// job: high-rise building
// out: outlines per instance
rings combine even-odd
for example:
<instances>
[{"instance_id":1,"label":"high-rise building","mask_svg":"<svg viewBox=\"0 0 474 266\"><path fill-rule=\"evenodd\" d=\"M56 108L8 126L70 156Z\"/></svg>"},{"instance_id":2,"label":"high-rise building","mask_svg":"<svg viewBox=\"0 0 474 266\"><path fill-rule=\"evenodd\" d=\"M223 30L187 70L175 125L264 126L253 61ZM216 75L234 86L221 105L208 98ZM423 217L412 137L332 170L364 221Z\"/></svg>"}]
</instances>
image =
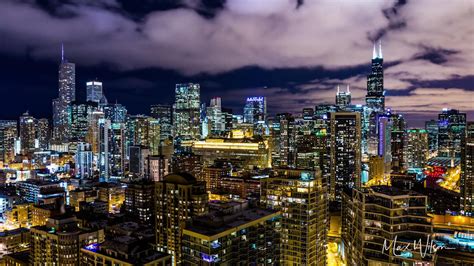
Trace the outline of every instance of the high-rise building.
<instances>
[{"instance_id":1,"label":"high-rise building","mask_svg":"<svg viewBox=\"0 0 474 266\"><path fill-rule=\"evenodd\" d=\"M125 125L122 123L111 123L109 119L100 118L98 122L99 136L99 166L100 176L103 180L107 180L111 177L119 178L123 176L124 170L125 154Z\"/></svg>"},{"instance_id":2,"label":"high-rise building","mask_svg":"<svg viewBox=\"0 0 474 266\"><path fill-rule=\"evenodd\" d=\"M426 196L409 191L404 191L390 186L375 186L368 188L359 188L343 193L342 222L342 249L348 265L433 265L433 253L428 252L430 243L430 238L433 231L430 218L427 214L428 201ZM399 249L415 242L421 247L403 250Z\"/></svg>"},{"instance_id":3,"label":"high-rise building","mask_svg":"<svg viewBox=\"0 0 474 266\"><path fill-rule=\"evenodd\" d=\"M391 148L391 168L392 172L397 173L401 173L405 171L406 165L406 159L404 153L406 142L406 123L405 118L400 114L396 114L393 113L389 114L391 125L391 144L390 142Z\"/></svg>"},{"instance_id":4,"label":"high-rise building","mask_svg":"<svg viewBox=\"0 0 474 266\"><path fill-rule=\"evenodd\" d=\"M303 119L306 120L312 120L314 117L314 109L312 108L303 108L302 115L303 115Z\"/></svg>"},{"instance_id":5,"label":"high-rise building","mask_svg":"<svg viewBox=\"0 0 474 266\"><path fill-rule=\"evenodd\" d=\"M244 109L244 123L255 124L259 122L266 122L267 110L267 106L266 97L248 97L245 104Z\"/></svg>"},{"instance_id":6,"label":"high-rise building","mask_svg":"<svg viewBox=\"0 0 474 266\"><path fill-rule=\"evenodd\" d=\"M208 108L207 106L206 116L208 120L209 131L210 135L215 136L220 136L224 134L225 132L225 120L224 122L225 117L223 116L221 102L221 98L219 97L215 97L210 100L210 104Z\"/></svg>"},{"instance_id":7,"label":"high-rise building","mask_svg":"<svg viewBox=\"0 0 474 266\"><path fill-rule=\"evenodd\" d=\"M80 247L94 243L99 243L104 241L104 234L103 229L95 230L88 230L79 228L77 221L74 217L59 216L61 217L48 219L47 225L41 226L36 226L31 228L30 255L30 265L77 265L80 258Z\"/></svg>"},{"instance_id":8,"label":"high-rise building","mask_svg":"<svg viewBox=\"0 0 474 266\"><path fill-rule=\"evenodd\" d=\"M168 140L168 139L172 138L172 129L173 125L172 120L172 107L168 105L158 104L154 105L152 105L150 109L150 113L151 117L152 117L158 121L160 128L160 141Z\"/></svg>"},{"instance_id":9,"label":"high-rise building","mask_svg":"<svg viewBox=\"0 0 474 266\"><path fill-rule=\"evenodd\" d=\"M130 146L129 151L129 173L137 177L145 177L146 174L148 169L148 158L150 155L150 150L148 147L139 145L133 145L135 146Z\"/></svg>"},{"instance_id":10,"label":"high-rise building","mask_svg":"<svg viewBox=\"0 0 474 266\"><path fill-rule=\"evenodd\" d=\"M64 54L64 49L62 46L62 51L61 62L59 68L59 89L58 98L53 101L53 116L54 136L56 140L61 141L67 141L69 137L69 131L70 127L68 116L68 107L70 103L76 100L75 81L75 64L69 62L65 59Z\"/></svg>"},{"instance_id":11,"label":"high-rise building","mask_svg":"<svg viewBox=\"0 0 474 266\"><path fill-rule=\"evenodd\" d=\"M329 145L330 163L330 188L329 190L331 199L339 203L341 202L341 192L344 187L348 187L351 188L360 186L361 180L360 176L361 172L361 125L360 114L355 112L335 112L330 114L330 125L329 129L330 139Z\"/></svg>"},{"instance_id":12,"label":"high-rise building","mask_svg":"<svg viewBox=\"0 0 474 266\"><path fill-rule=\"evenodd\" d=\"M49 148L49 144L51 136L51 133L48 119L44 118L37 120L36 138L38 142L38 148L42 150L46 150Z\"/></svg>"},{"instance_id":13,"label":"high-rise building","mask_svg":"<svg viewBox=\"0 0 474 266\"><path fill-rule=\"evenodd\" d=\"M351 93L349 87L349 85L347 85L347 90L345 91L340 91L339 84L337 87L336 101L336 105L341 108L343 108L349 105L351 105Z\"/></svg>"},{"instance_id":14,"label":"high-rise building","mask_svg":"<svg viewBox=\"0 0 474 266\"><path fill-rule=\"evenodd\" d=\"M438 150L438 122L435 120L433 119L425 122L425 129L428 133L429 146L429 150L430 154L437 154Z\"/></svg>"},{"instance_id":15,"label":"high-rise building","mask_svg":"<svg viewBox=\"0 0 474 266\"><path fill-rule=\"evenodd\" d=\"M69 139L75 141L84 142L89 132L90 124L91 119L90 118L91 114L97 110L97 104L93 102L81 103L74 101L68 105L69 122L70 120Z\"/></svg>"},{"instance_id":16,"label":"high-rise building","mask_svg":"<svg viewBox=\"0 0 474 266\"><path fill-rule=\"evenodd\" d=\"M127 110L123 105L116 103L114 104L108 104L102 107L102 110L104 114L105 118L109 119L112 123L125 123L127 120Z\"/></svg>"},{"instance_id":17,"label":"high-rise building","mask_svg":"<svg viewBox=\"0 0 474 266\"><path fill-rule=\"evenodd\" d=\"M272 128L273 142L272 149L273 147L272 156L272 165L279 167L294 167L296 162L296 140L295 119L291 114L287 113L283 113L281 114L277 114L273 123Z\"/></svg>"},{"instance_id":18,"label":"high-rise building","mask_svg":"<svg viewBox=\"0 0 474 266\"><path fill-rule=\"evenodd\" d=\"M377 112L384 112L385 108L385 93L383 79L383 59L382 52L381 41L379 41L378 46L374 43L372 62L372 72L367 77L367 86L366 105L370 108Z\"/></svg>"},{"instance_id":19,"label":"high-rise building","mask_svg":"<svg viewBox=\"0 0 474 266\"><path fill-rule=\"evenodd\" d=\"M407 131L407 145L406 150L407 168L424 168L429 156L429 149L428 132L424 129L411 129Z\"/></svg>"},{"instance_id":20,"label":"high-rise building","mask_svg":"<svg viewBox=\"0 0 474 266\"><path fill-rule=\"evenodd\" d=\"M154 215L153 217L155 202L155 184L152 180L148 179L140 179L127 183L127 187L125 190L125 199L124 203L125 207L125 212L139 221L144 224L150 225L154 224Z\"/></svg>"},{"instance_id":21,"label":"high-rise building","mask_svg":"<svg viewBox=\"0 0 474 266\"><path fill-rule=\"evenodd\" d=\"M392 152L391 148L392 132L392 121L388 115L379 115L378 118L378 151L377 155L384 158L384 162L386 166L386 172L390 172L392 160Z\"/></svg>"},{"instance_id":22,"label":"high-rise building","mask_svg":"<svg viewBox=\"0 0 474 266\"><path fill-rule=\"evenodd\" d=\"M461 153L461 143L465 137L466 117L466 113L461 113L457 110L453 109L443 109L442 113L438 114L438 156L448 157L453 158L459 158Z\"/></svg>"},{"instance_id":23,"label":"high-rise building","mask_svg":"<svg viewBox=\"0 0 474 266\"><path fill-rule=\"evenodd\" d=\"M174 137L178 139L178 143L181 140L196 140L201 138L201 126L200 119L201 115L200 108L200 88L199 84L188 83L186 84L176 84L175 95L175 100L173 116Z\"/></svg>"},{"instance_id":24,"label":"high-rise building","mask_svg":"<svg viewBox=\"0 0 474 266\"><path fill-rule=\"evenodd\" d=\"M90 144L82 142L77 143L77 151L75 155L75 171L76 177L81 178L89 178L93 176L93 155Z\"/></svg>"},{"instance_id":25,"label":"high-rise building","mask_svg":"<svg viewBox=\"0 0 474 266\"><path fill-rule=\"evenodd\" d=\"M281 221L281 248L280 265L326 265L327 233L329 221L328 207L327 184L320 171L312 171L285 169L277 169L267 178L263 178L261 188L262 193L260 200L264 207L280 211L282 216Z\"/></svg>"},{"instance_id":26,"label":"high-rise building","mask_svg":"<svg viewBox=\"0 0 474 266\"><path fill-rule=\"evenodd\" d=\"M223 213L221 209L232 206L232 203L239 205L243 204L239 202L229 202L223 204L222 208L206 216L193 219L192 224L188 225L183 231L183 265L278 265L280 261L280 239L279 235L280 223L280 215L278 211L274 211L254 208L239 209L230 213Z\"/></svg>"},{"instance_id":27,"label":"high-rise building","mask_svg":"<svg viewBox=\"0 0 474 266\"><path fill-rule=\"evenodd\" d=\"M86 101L91 102L99 103L101 100L103 96L103 91L102 82L96 81L90 81L86 83Z\"/></svg>"},{"instance_id":28,"label":"high-rise building","mask_svg":"<svg viewBox=\"0 0 474 266\"><path fill-rule=\"evenodd\" d=\"M169 174L169 159L166 157L162 155L150 155L152 156L148 156L148 168L147 172L148 178L154 181L161 181L163 180L165 176Z\"/></svg>"},{"instance_id":29,"label":"high-rise building","mask_svg":"<svg viewBox=\"0 0 474 266\"><path fill-rule=\"evenodd\" d=\"M206 191L206 187L205 182L198 182L195 177L189 174L184 173L180 174L171 174L165 177L164 180L157 183L155 195L156 195L156 244L159 251L166 252L173 255L174 265L182 263L182 235L186 222L189 222L193 216L198 216L206 214L208 210L208 195Z\"/></svg>"},{"instance_id":30,"label":"high-rise building","mask_svg":"<svg viewBox=\"0 0 474 266\"><path fill-rule=\"evenodd\" d=\"M15 140L17 136L18 132L17 127L17 121L11 120L0 120L0 161L5 162L3 163L8 163L14 160L15 154Z\"/></svg>"},{"instance_id":31,"label":"high-rise building","mask_svg":"<svg viewBox=\"0 0 474 266\"><path fill-rule=\"evenodd\" d=\"M36 121L34 117L30 116L28 112L25 112L21 117L20 115L19 124L19 128L21 147L21 151L23 154L27 154L30 152L34 151L35 147L36 129Z\"/></svg>"},{"instance_id":32,"label":"high-rise building","mask_svg":"<svg viewBox=\"0 0 474 266\"><path fill-rule=\"evenodd\" d=\"M466 216L474 216L474 122L468 122L466 129L466 136L462 146L461 167L461 176L460 180L461 194L461 209Z\"/></svg>"}]
</instances>

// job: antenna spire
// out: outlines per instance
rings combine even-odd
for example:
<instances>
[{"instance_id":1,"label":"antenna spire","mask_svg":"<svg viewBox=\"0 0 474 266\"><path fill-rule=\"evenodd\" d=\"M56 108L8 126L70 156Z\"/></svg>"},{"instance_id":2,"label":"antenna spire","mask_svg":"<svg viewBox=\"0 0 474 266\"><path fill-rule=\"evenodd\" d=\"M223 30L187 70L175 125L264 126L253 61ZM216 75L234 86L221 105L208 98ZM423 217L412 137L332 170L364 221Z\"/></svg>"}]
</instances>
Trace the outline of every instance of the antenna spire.
<instances>
[{"instance_id":1,"label":"antenna spire","mask_svg":"<svg viewBox=\"0 0 474 266\"><path fill-rule=\"evenodd\" d=\"M381 39L379 39L379 51L378 56L379 58L383 58L382 53L382 46Z\"/></svg>"},{"instance_id":2,"label":"antenna spire","mask_svg":"<svg viewBox=\"0 0 474 266\"><path fill-rule=\"evenodd\" d=\"M337 94L341 93L340 92L340 88L338 84L337 86Z\"/></svg>"},{"instance_id":3,"label":"antenna spire","mask_svg":"<svg viewBox=\"0 0 474 266\"><path fill-rule=\"evenodd\" d=\"M61 62L64 62L64 45L65 44L61 43Z\"/></svg>"},{"instance_id":4,"label":"antenna spire","mask_svg":"<svg viewBox=\"0 0 474 266\"><path fill-rule=\"evenodd\" d=\"M376 43L374 41L373 46L373 55L372 59L376 59L377 57Z\"/></svg>"},{"instance_id":5,"label":"antenna spire","mask_svg":"<svg viewBox=\"0 0 474 266\"><path fill-rule=\"evenodd\" d=\"M347 93L350 93L350 86L351 85L347 84Z\"/></svg>"}]
</instances>

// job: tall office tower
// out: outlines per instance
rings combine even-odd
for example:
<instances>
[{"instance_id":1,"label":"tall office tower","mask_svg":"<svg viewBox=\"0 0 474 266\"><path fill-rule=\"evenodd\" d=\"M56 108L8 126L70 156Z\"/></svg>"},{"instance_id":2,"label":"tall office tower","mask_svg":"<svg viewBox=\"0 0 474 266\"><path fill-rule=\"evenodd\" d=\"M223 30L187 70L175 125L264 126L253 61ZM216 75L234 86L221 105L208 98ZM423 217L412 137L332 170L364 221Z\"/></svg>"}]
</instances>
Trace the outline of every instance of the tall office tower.
<instances>
[{"instance_id":1,"label":"tall office tower","mask_svg":"<svg viewBox=\"0 0 474 266\"><path fill-rule=\"evenodd\" d=\"M158 250L173 255L174 265L182 263L182 233L186 223L190 221L192 217L206 214L208 210L208 195L206 191L206 187L205 182L198 182L194 176L186 173L180 174L171 174L165 177L164 180L157 183L155 195L156 195L156 242Z\"/></svg>"},{"instance_id":2,"label":"tall office tower","mask_svg":"<svg viewBox=\"0 0 474 266\"><path fill-rule=\"evenodd\" d=\"M438 153L438 123L436 120L432 119L433 120L426 121L425 124L425 129L428 133L429 147L430 156L435 155Z\"/></svg>"},{"instance_id":3,"label":"tall office tower","mask_svg":"<svg viewBox=\"0 0 474 266\"><path fill-rule=\"evenodd\" d=\"M89 131L90 123L90 117L93 112L97 111L97 103L92 102L82 103L77 102L73 100L68 107L69 121L70 121L69 140L74 141L85 142L86 138Z\"/></svg>"},{"instance_id":4,"label":"tall office tower","mask_svg":"<svg viewBox=\"0 0 474 266\"><path fill-rule=\"evenodd\" d=\"M29 265L77 265L80 258L80 248L89 244L104 242L104 234L103 229L95 230L87 230L78 227L78 223L74 216L70 217L63 215L56 218L49 218L45 226L36 226L31 228L30 253L30 258Z\"/></svg>"},{"instance_id":5,"label":"tall office tower","mask_svg":"<svg viewBox=\"0 0 474 266\"><path fill-rule=\"evenodd\" d=\"M293 167L295 166L296 154L296 144L295 119L291 114L287 113L283 113L281 114L277 114L273 123L272 132L273 138L272 165L279 167L287 167L285 166Z\"/></svg>"},{"instance_id":6,"label":"tall office tower","mask_svg":"<svg viewBox=\"0 0 474 266\"><path fill-rule=\"evenodd\" d=\"M378 156L384 157L384 162L386 166L386 172L389 173L390 171L392 159L391 142L392 121L390 120L389 116L385 115L378 116Z\"/></svg>"},{"instance_id":7,"label":"tall office tower","mask_svg":"<svg viewBox=\"0 0 474 266\"><path fill-rule=\"evenodd\" d=\"M461 167L461 176L460 180L461 194L461 209L466 216L474 216L474 122L468 122L466 128L466 136L462 146Z\"/></svg>"},{"instance_id":8,"label":"tall office tower","mask_svg":"<svg viewBox=\"0 0 474 266\"><path fill-rule=\"evenodd\" d=\"M139 179L141 180L132 181L127 184L127 188L125 190L125 212L135 218L142 223L148 225L154 224L154 214L153 216L155 205L155 185L153 181L149 179Z\"/></svg>"},{"instance_id":9,"label":"tall office tower","mask_svg":"<svg viewBox=\"0 0 474 266\"><path fill-rule=\"evenodd\" d=\"M200 108L200 88L199 84L187 83L189 84L176 84L175 95L175 100L173 118L174 137L177 138L178 143L182 140L196 140L201 138L201 126L200 119L201 115Z\"/></svg>"},{"instance_id":10,"label":"tall office tower","mask_svg":"<svg viewBox=\"0 0 474 266\"><path fill-rule=\"evenodd\" d=\"M86 83L86 101L94 102L98 104L101 100L103 96L103 91L102 82L96 81L90 81Z\"/></svg>"},{"instance_id":11,"label":"tall office tower","mask_svg":"<svg viewBox=\"0 0 474 266\"><path fill-rule=\"evenodd\" d=\"M361 174L361 125L360 114L355 112L351 113L347 112L335 112L330 114L330 124L329 131L330 139L329 143L330 165L330 185L329 189L330 197L332 200L337 202L339 207L341 200L341 192L343 188L347 187L351 188L356 187L360 187L361 183L360 172Z\"/></svg>"},{"instance_id":12,"label":"tall office tower","mask_svg":"<svg viewBox=\"0 0 474 266\"><path fill-rule=\"evenodd\" d=\"M424 168L428 158L429 153L429 149L428 132L423 129L411 129L407 131L407 145L406 150L407 168Z\"/></svg>"},{"instance_id":13,"label":"tall office tower","mask_svg":"<svg viewBox=\"0 0 474 266\"><path fill-rule=\"evenodd\" d=\"M74 157L75 159L75 173L76 177L83 179L86 178L91 178L93 175L93 155L90 144L82 142L77 143L77 151Z\"/></svg>"},{"instance_id":14,"label":"tall office tower","mask_svg":"<svg viewBox=\"0 0 474 266\"><path fill-rule=\"evenodd\" d=\"M277 169L267 178L262 179L261 190L261 202L264 207L280 211L282 215L281 224L281 248L280 265L326 265L327 231L329 226L328 207L327 184L320 171L311 171L284 169Z\"/></svg>"},{"instance_id":15,"label":"tall office tower","mask_svg":"<svg viewBox=\"0 0 474 266\"><path fill-rule=\"evenodd\" d=\"M209 131L210 135L215 136L222 136L225 132L225 123L222 111L221 101L221 97L215 97L210 100L210 104L206 112L209 125Z\"/></svg>"},{"instance_id":16,"label":"tall office tower","mask_svg":"<svg viewBox=\"0 0 474 266\"><path fill-rule=\"evenodd\" d=\"M318 104L320 105L316 105L314 111L315 109L314 114L317 118L319 118L323 119L329 117L329 113L332 112L336 112L337 110L336 106L332 104Z\"/></svg>"},{"instance_id":17,"label":"tall office tower","mask_svg":"<svg viewBox=\"0 0 474 266\"><path fill-rule=\"evenodd\" d=\"M126 125L127 135L127 152L130 146L135 145L141 145L153 148L153 152L155 152L159 149L160 143L159 139L160 129L159 125L155 119L147 116L141 115L135 115L131 116L128 116Z\"/></svg>"},{"instance_id":18,"label":"tall office tower","mask_svg":"<svg viewBox=\"0 0 474 266\"><path fill-rule=\"evenodd\" d=\"M101 180L107 180L112 177L115 178L121 178L124 172L125 150L125 126L121 123L111 123L109 119L101 118L99 120L99 161L98 161Z\"/></svg>"},{"instance_id":19,"label":"tall office tower","mask_svg":"<svg viewBox=\"0 0 474 266\"><path fill-rule=\"evenodd\" d=\"M314 109L312 108L303 108L302 115L304 120L313 120L314 118Z\"/></svg>"},{"instance_id":20,"label":"tall office tower","mask_svg":"<svg viewBox=\"0 0 474 266\"><path fill-rule=\"evenodd\" d=\"M216 210L208 215L193 220L183 231L183 265L279 265L280 257L280 239L279 235L280 223L280 213L277 211L253 208L249 208L237 210L231 212L225 209L233 204L241 204L238 202L221 203L224 206L216 206Z\"/></svg>"},{"instance_id":21,"label":"tall office tower","mask_svg":"<svg viewBox=\"0 0 474 266\"><path fill-rule=\"evenodd\" d=\"M244 109L244 123L255 124L256 124L260 122L266 123L267 109L266 97L248 97L245 104Z\"/></svg>"},{"instance_id":22,"label":"tall office tower","mask_svg":"<svg viewBox=\"0 0 474 266\"><path fill-rule=\"evenodd\" d=\"M125 123L127 120L127 109L123 105L116 103L114 104L108 104L103 106L102 108L105 118L109 119L112 123Z\"/></svg>"},{"instance_id":23,"label":"tall office tower","mask_svg":"<svg viewBox=\"0 0 474 266\"><path fill-rule=\"evenodd\" d=\"M367 107L371 108L376 112L384 112L385 108L385 95L383 79L383 61L382 52L381 41L379 41L378 46L374 43L372 62L372 72L367 77L367 88L366 103Z\"/></svg>"},{"instance_id":24,"label":"tall office tower","mask_svg":"<svg viewBox=\"0 0 474 266\"><path fill-rule=\"evenodd\" d=\"M161 139L161 127L159 121L155 119L151 118L149 119L148 132L148 143L150 150L150 154L153 155L158 155L162 153L162 147L163 145Z\"/></svg>"},{"instance_id":25,"label":"tall office tower","mask_svg":"<svg viewBox=\"0 0 474 266\"><path fill-rule=\"evenodd\" d=\"M232 131L233 127L233 113L232 109L228 108L222 108L222 114L224 126L225 133L226 135L230 133Z\"/></svg>"},{"instance_id":26,"label":"tall office tower","mask_svg":"<svg viewBox=\"0 0 474 266\"><path fill-rule=\"evenodd\" d=\"M397 173L404 173L406 166L406 161L404 155L405 146L406 138L406 122L404 118L401 114L394 114L390 114L391 130L391 157L392 161L391 164L391 168L392 172Z\"/></svg>"},{"instance_id":27,"label":"tall office tower","mask_svg":"<svg viewBox=\"0 0 474 266\"><path fill-rule=\"evenodd\" d=\"M461 151L461 143L465 137L466 121L466 114L454 109L443 109L442 113L438 114L438 156L448 157L453 158L459 158Z\"/></svg>"},{"instance_id":28,"label":"tall office tower","mask_svg":"<svg viewBox=\"0 0 474 266\"><path fill-rule=\"evenodd\" d=\"M9 163L13 161L15 157L15 140L17 136L18 132L17 127L17 121L13 120L0 120L0 161L4 163Z\"/></svg>"},{"instance_id":29,"label":"tall office tower","mask_svg":"<svg viewBox=\"0 0 474 266\"><path fill-rule=\"evenodd\" d=\"M48 119L44 118L38 120L37 121L36 139L38 140L38 145L41 150L46 150L48 149L51 135L51 133Z\"/></svg>"},{"instance_id":30,"label":"tall office tower","mask_svg":"<svg viewBox=\"0 0 474 266\"><path fill-rule=\"evenodd\" d=\"M69 62L65 59L64 54L64 49L62 46L62 51L61 62L59 68L59 89L58 98L53 101L53 116L54 136L56 140L61 141L68 141L69 136L69 132L70 126L68 118L68 107L71 102L75 101L76 97L75 92L75 64Z\"/></svg>"},{"instance_id":31,"label":"tall office tower","mask_svg":"<svg viewBox=\"0 0 474 266\"><path fill-rule=\"evenodd\" d=\"M86 141L87 143L91 144L91 150L94 156L98 156L99 152L100 140L100 132L99 121L100 119L104 119L104 113L100 111L95 111L90 114L89 119L89 129L87 134Z\"/></svg>"},{"instance_id":32,"label":"tall office tower","mask_svg":"<svg viewBox=\"0 0 474 266\"><path fill-rule=\"evenodd\" d=\"M168 105L157 104L155 105L151 105L150 112L151 117L152 117L157 120L160 126L160 140L163 141L172 138L172 107Z\"/></svg>"},{"instance_id":33,"label":"tall office tower","mask_svg":"<svg viewBox=\"0 0 474 266\"><path fill-rule=\"evenodd\" d=\"M348 265L433 265L433 253L424 251L429 249L430 237L433 232L430 218L427 213L428 200L426 196L409 191L404 191L390 186L375 186L368 188L353 189L349 194L343 193L342 222L342 240L344 256ZM397 248L401 246L413 245L414 240L420 247L404 250ZM420 255L420 249L424 253Z\"/></svg>"},{"instance_id":34,"label":"tall office tower","mask_svg":"<svg viewBox=\"0 0 474 266\"><path fill-rule=\"evenodd\" d=\"M140 145L129 146L129 173L134 176L142 178L146 176L148 168L148 158L150 155L150 150L148 147Z\"/></svg>"},{"instance_id":35,"label":"tall office tower","mask_svg":"<svg viewBox=\"0 0 474 266\"><path fill-rule=\"evenodd\" d=\"M162 155L150 155L152 156L148 156L148 161L147 166L148 164L147 174L148 178L153 181L161 181L163 180L165 176L169 174L169 159L166 157Z\"/></svg>"},{"instance_id":36,"label":"tall office tower","mask_svg":"<svg viewBox=\"0 0 474 266\"><path fill-rule=\"evenodd\" d=\"M28 111L27 110L19 119L19 133L21 145L21 153L23 154L27 154L30 152L34 151L35 147L36 129L36 122L35 118L29 115Z\"/></svg>"},{"instance_id":37,"label":"tall office tower","mask_svg":"<svg viewBox=\"0 0 474 266\"><path fill-rule=\"evenodd\" d=\"M345 91L340 91L339 84L337 87L336 101L336 105L340 108L343 108L349 105L351 105L351 93L349 87L349 85L347 85L347 90Z\"/></svg>"}]
</instances>

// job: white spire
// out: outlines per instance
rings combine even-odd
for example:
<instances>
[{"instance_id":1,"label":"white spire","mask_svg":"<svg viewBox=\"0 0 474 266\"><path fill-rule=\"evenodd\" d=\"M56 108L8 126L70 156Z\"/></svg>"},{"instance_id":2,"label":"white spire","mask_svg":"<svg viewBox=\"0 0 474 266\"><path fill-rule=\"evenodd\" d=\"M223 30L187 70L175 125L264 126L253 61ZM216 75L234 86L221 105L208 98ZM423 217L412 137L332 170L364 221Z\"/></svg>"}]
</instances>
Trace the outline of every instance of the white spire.
<instances>
[{"instance_id":1,"label":"white spire","mask_svg":"<svg viewBox=\"0 0 474 266\"><path fill-rule=\"evenodd\" d=\"M347 84L347 93L350 93L350 86L351 85Z\"/></svg>"},{"instance_id":2,"label":"white spire","mask_svg":"<svg viewBox=\"0 0 474 266\"><path fill-rule=\"evenodd\" d=\"M373 48L373 55L372 59L376 59L377 57L376 43L374 41Z\"/></svg>"},{"instance_id":3,"label":"white spire","mask_svg":"<svg viewBox=\"0 0 474 266\"><path fill-rule=\"evenodd\" d=\"M338 84L337 86L337 94L341 93L340 92L340 88Z\"/></svg>"},{"instance_id":4,"label":"white spire","mask_svg":"<svg viewBox=\"0 0 474 266\"><path fill-rule=\"evenodd\" d=\"M64 62L64 46L62 42L61 45L61 62Z\"/></svg>"},{"instance_id":5,"label":"white spire","mask_svg":"<svg viewBox=\"0 0 474 266\"><path fill-rule=\"evenodd\" d=\"M378 56L379 58L383 58L382 53L382 46L381 39L379 39L379 49Z\"/></svg>"}]
</instances>

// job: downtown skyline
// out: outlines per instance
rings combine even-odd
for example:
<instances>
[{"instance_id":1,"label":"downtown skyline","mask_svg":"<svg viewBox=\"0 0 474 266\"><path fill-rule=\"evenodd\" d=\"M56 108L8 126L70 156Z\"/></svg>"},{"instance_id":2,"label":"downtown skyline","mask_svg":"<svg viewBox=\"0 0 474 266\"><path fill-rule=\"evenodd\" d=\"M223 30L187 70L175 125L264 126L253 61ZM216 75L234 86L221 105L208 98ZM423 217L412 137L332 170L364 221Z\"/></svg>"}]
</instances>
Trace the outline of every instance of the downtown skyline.
<instances>
[{"instance_id":1,"label":"downtown skyline","mask_svg":"<svg viewBox=\"0 0 474 266\"><path fill-rule=\"evenodd\" d=\"M262 1L251 10L239 4L246 1L228 1L219 5L194 4L168 5L163 0L141 12L132 9L123 1L68 2L61 4L45 1L38 3L1 2L5 10L29 12L31 21L39 27L47 23L51 38L28 39L38 34L25 27L14 23L15 17L5 15L2 20L9 42L0 45L0 56L6 64L2 68L2 93L15 96L32 95L23 101L8 102L1 116L13 119L28 109L36 117L49 117L51 113L50 100L56 97L57 81L57 66L60 59L60 44L64 42L67 58L76 64L76 89L79 99L85 99L86 82L97 78L104 83L104 92L111 103L117 101L127 107L131 113L148 113L148 105L172 102L174 84L184 82L200 83L203 103L215 96L222 97L223 105L234 109L234 113L241 113L245 98L254 95L267 97L269 115L286 111L296 112L319 103L333 103L337 85L351 85L352 103L363 104L366 90L366 76L370 71L369 61L371 57L373 40L381 38L383 48L387 105L395 111L406 114L409 126L421 126L423 121L433 118L444 108L455 108L467 113L469 118L473 116L472 57L472 34L460 34L453 39L449 35L451 27L468 32L470 28L464 23L472 9L472 4L465 0L448 8L444 5L424 6L424 18L413 16L422 3L400 1L396 3L370 4L368 10L361 10L363 4L314 3L290 1ZM323 9L334 10L334 15L342 20L337 23L319 24L321 29L316 27L288 33L296 21L309 22L307 13ZM255 41L240 47L213 38L230 37L222 31L223 23L233 15L250 19L258 25L252 31L240 20L230 26L230 30L244 41ZM444 26L442 31L431 31L422 27L434 26L422 21L435 17L442 23L445 16L438 16L443 6L445 11L457 15L457 20ZM121 37L125 41L128 28L119 23L111 28L118 18L126 25L134 24L140 34L136 40L119 47L113 46L111 39ZM98 35L93 45L84 45L83 29L72 26L91 15L94 22L89 35ZM187 47L183 42L184 33L199 27L208 22L206 31L197 31L192 37L197 47ZM172 27L175 16L194 17L189 29ZM357 24L351 32L341 31L355 14L360 14L368 23ZM152 22L158 23L155 31L146 31ZM163 32L161 38L151 38L153 32ZM214 36L206 41L197 32ZM174 52L166 49L166 43L176 48ZM181 60L167 58L181 53ZM265 37L273 41L262 44L260 39ZM402 40L410 35L410 44ZM315 33L310 37L302 38L309 32ZM227 46L227 53L217 48ZM332 30L329 35L324 35L325 30ZM421 30L426 34L414 34Z\"/></svg>"}]
</instances>

